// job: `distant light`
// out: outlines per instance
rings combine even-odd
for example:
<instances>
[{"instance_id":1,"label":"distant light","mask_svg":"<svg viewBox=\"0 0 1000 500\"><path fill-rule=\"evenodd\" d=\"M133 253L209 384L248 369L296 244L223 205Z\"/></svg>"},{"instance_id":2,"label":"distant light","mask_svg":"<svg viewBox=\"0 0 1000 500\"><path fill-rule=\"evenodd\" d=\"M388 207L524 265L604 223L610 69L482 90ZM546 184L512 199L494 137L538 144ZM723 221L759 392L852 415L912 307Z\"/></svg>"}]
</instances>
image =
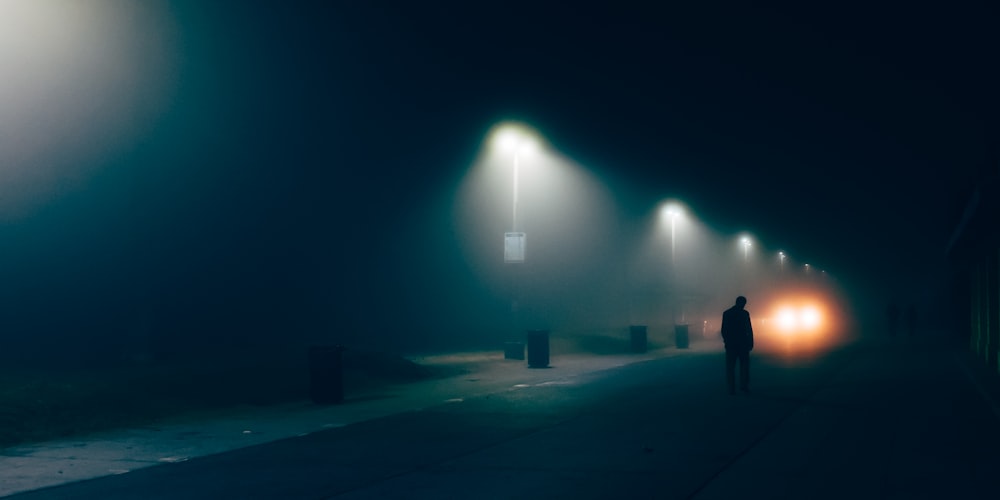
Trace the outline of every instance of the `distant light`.
<instances>
[{"instance_id":1,"label":"distant light","mask_svg":"<svg viewBox=\"0 0 1000 500\"><path fill-rule=\"evenodd\" d=\"M818 310L814 307L809 306L802 309L801 314L801 326L807 330L814 330L821 324L821 316Z\"/></svg>"},{"instance_id":2,"label":"distant light","mask_svg":"<svg viewBox=\"0 0 1000 500\"><path fill-rule=\"evenodd\" d=\"M782 331L791 331L797 326L796 315L794 309L790 307L784 307L779 310L777 314L777 322Z\"/></svg>"},{"instance_id":3,"label":"distant light","mask_svg":"<svg viewBox=\"0 0 1000 500\"><path fill-rule=\"evenodd\" d=\"M780 332L787 334L798 334L816 331L823 326L823 315L819 308L813 304L795 306L789 305L784 305L778 308L774 314L774 319Z\"/></svg>"}]
</instances>

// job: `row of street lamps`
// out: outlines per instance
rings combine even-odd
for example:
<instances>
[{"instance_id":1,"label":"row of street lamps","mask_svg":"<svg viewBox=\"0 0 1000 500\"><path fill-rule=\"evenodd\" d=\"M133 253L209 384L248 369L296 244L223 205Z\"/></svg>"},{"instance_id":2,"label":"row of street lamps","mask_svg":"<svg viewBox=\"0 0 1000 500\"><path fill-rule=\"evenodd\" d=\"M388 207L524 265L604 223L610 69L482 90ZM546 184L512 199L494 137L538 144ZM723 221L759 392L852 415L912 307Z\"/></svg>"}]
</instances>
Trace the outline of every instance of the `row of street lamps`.
<instances>
[{"instance_id":1,"label":"row of street lamps","mask_svg":"<svg viewBox=\"0 0 1000 500\"><path fill-rule=\"evenodd\" d=\"M492 146L513 158L513 187L511 232L505 233L505 261L513 263L523 262L526 254L526 234L518 230L519 181L522 156L528 156L540 148L540 141L535 133L523 125L509 122L497 128L491 139ZM672 201L665 204L660 214L670 222L670 263L672 269L676 266L676 233L678 220L685 212L680 202ZM743 251L744 263L749 265L749 253L753 244L749 235L742 235L739 241ZM787 256L784 251L778 251L779 270L784 273ZM808 275L811 271L810 264L805 264L804 269Z\"/></svg>"},{"instance_id":2,"label":"row of street lamps","mask_svg":"<svg viewBox=\"0 0 1000 500\"><path fill-rule=\"evenodd\" d=\"M670 224L670 238L671 254L670 258L672 268L676 263L676 226L678 218L684 214L680 202L672 200L666 203L661 212L661 216L665 218ZM742 250L745 264L749 264L750 251L753 246L753 241L750 235L744 234L739 237L739 245ZM779 269L782 274L785 270L785 262L789 256L783 251L778 251L777 253L779 264ZM812 269L809 264L804 264L803 268L806 273L810 273Z\"/></svg>"},{"instance_id":3,"label":"row of street lamps","mask_svg":"<svg viewBox=\"0 0 1000 500\"><path fill-rule=\"evenodd\" d=\"M504 262L516 264L524 263L526 258L526 234L518 224L518 218L520 182L520 172L522 160L530 160L534 153L541 149L541 142L533 132L525 126L517 124L509 124L496 128L490 140L491 147L513 161L511 223L511 230L505 233L504 250ZM670 308L676 328L684 328L676 334L686 339L687 329L684 299L680 297L681 284L677 274L677 224L685 216L686 210L681 202L674 200L664 204L659 214L660 219L669 222L670 230L670 303ZM520 332L520 328L518 272L512 273L511 308L513 331ZM744 266L749 270L750 260L750 250L754 245L750 235L742 234L738 241L743 253ZM784 275L788 255L783 251L778 251L779 274ZM804 264L805 275L809 275L811 271L810 264ZM544 353L547 359L547 346Z\"/></svg>"}]
</instances>

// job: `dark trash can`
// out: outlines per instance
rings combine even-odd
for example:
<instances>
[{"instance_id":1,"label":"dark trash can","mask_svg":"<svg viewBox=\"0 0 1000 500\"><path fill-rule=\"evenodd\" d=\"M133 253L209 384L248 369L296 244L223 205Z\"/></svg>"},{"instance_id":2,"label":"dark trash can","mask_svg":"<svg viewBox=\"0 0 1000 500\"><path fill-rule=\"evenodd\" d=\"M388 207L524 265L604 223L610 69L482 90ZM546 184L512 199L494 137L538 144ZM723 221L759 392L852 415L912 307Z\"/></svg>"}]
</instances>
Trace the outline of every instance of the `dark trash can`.
<instances>
[{"instance_id":1,"label":"dark trash can","mask_svg":"<svg viewBox=\"0 0 1000 500\"><path fill-rule=\"evenodd\" d=\"M343 355L344 347L337 345L335 346L310 346L308 353L310 384L309 392L311 400L318 404L338 404L342 402L344 397L343 388Z\"/></svg>"},{"instance_id":2,"label":"dark trash can","mask_svg":"<svg viewBox=\"0 0 1000 500\"><path fill-rule=\"evenodd\" d=\"M528 367L532 368L545 368L549 366L549 330L529 330L527 334Z\"/></svg>"},{"instance_id":3,"label":"dark trash can","mask_svg":"<svg viewBox=\"0 0 1000 500\"><path fill-rule=\"evenodd\" d=\"M637 353L643 353L647 351L647 326L643 325L632 325L629 327L630 331L630 339L631 351Z\"/></svg>"},{"instance_id":4,"label":"dark trash can","mask_svg":"<svg viewBox=\"0 0 1000 500\"><path fill-rule=\"evenodd\" d=\"M675 342L677 348L689 348L689 325L685 324L676 324L675 327Z\"/></svg>"},{"instance_id":5,"label":"dark trash can","mask_svg":"<svg viewBox=\"0 0 1000 500\"><path fill-rule=\"evenodd\" d=\"M505 342L505 359L525 360L524 347L524 342Z\"/></svg>"}]
</instances>

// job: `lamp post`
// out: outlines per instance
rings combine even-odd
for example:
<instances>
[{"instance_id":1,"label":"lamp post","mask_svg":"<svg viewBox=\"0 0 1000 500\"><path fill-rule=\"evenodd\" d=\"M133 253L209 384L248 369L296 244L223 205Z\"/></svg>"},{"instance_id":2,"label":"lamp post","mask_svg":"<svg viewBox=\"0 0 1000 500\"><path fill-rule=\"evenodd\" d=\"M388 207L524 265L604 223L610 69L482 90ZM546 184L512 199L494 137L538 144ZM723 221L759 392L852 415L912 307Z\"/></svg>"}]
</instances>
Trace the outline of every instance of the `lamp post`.
<instances>
[{"instance_id":1,"label":"lamp post","mask_svg":"<svg viewBox=\"0 0 1000 500\"><path fill-rule=\"evenodd\" d=\"M744 252L744 259L745 263L748 263L748 253L751 243L750 238L745 236L741 238L741 242Z\"/></svg>"},{"instance_id":2,"label":"lamp post","mask_svg":"<svg viewBox=\"0 0 1000 500\"><path fill-rule=\"evenodd\" d=\"M786 256L784 252L783 251L779 251L778 253L779 257L779 269L782 274L783 274L784 267L784 263Z\"/></svg>"},{"instance_id":3,"label":"lamp post","mask_svg":"<svg viewBox=\"0 0 1000 500\"><path fill-rule=\"evenodd\" d=\"M686 322L685 305L683 299L679 297L678 274L676 270L676 227L678 218L683 214L681 207L678 203L672 202L663 207L661 214L668 219L670 226L670 287L669 294L671 305L671 314L674 325L675 343L678 348L688 348L688 326ZM679 323L678 320L678 309L679 311Z\"/></svg>"},{"instance_id":4,"label":"lamp post","mask_svg":"<svg viewBox=\"0 0 1000 500\"><path fill-rule=\"evenodd\" d=\"M512 217L511 232L517 232L517 212L519 197L519 185L520 153L520 144L516 144L514 151L513 176Z\"/></svg>"},{"instance_id":5,"label":"lamp post","mask_svg":"<svg viewBox=\"0 0 1000 500\"><path fill-rule=\"evenodd\" d=\"M526 256L526 232L519 231L518 215L521 154L529 153L537 147L537 141L534 136L526 127L516 124L505 124L497 128L492 138L493 146L505 155L513 155L511 230L505 233L504 246L504 259L506 263L519 264L524 263ZM547 367L549 362L548 330L533 330L528 332L527 340L528 362L529 367ZM512 269L511 308L512 328L516 336L521 330L519 316L519 269ZM512 357L523 359L523 344L514 342L515 348L510 349Z\"/></svg>"},{"instance_id":6,"label":"lamp post","mask_svg":"<svg viewBox=\"0 0 1000 500\"><path fill-rule=\"evenodd\" d=\"M513 125L505 125L498 130L495 138L496 144L502 151L513 155L513 169L512 182L513 186L512 209L512 231L517 231L517 222L519 198L519 184L521 155L529 153L537 148L537 141L531 133L521 126Z\"/></svg>"},{"instance_id":7,"label":"lamp post","mask_svg":"<svg viewBox=\"0 0 1000 500\"><path fill-rule=\"evenodd\" d=\"M513 159L512 186L512 223L511 230L505 234L505 262L512 263L521 263L525 260L526 246L526 233L518 231L518 215L521 156L528 153L537 148L537 141L532 134L525 127L513 124L507 124L497 129L493 140L495 146L503 153L512 155Z\"/></svg>"},{"instance_id":8,"label":"lamp post","mask_svg":"<svg viewBox=\"0 0 1000 500\"><path fill-rule=\"evenodd\" d=\"M678 205L672 203L665 206L663 213L669 218L670 226L671 263L672 271L675 267L676 257L675 259L676 251L676 224L678 216L681 215L681 210Z\"/></svg>"}]
</instances>

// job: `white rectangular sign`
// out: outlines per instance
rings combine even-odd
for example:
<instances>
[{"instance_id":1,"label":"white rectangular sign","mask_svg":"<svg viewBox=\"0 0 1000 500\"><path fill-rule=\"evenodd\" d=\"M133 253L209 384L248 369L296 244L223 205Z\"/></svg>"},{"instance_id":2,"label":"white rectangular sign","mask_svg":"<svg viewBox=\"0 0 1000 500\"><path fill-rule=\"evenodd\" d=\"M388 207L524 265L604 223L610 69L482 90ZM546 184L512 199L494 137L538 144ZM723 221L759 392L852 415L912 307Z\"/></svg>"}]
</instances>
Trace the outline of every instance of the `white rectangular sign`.
<instances>
[{"instance_id":1,"label":"white rectangular sign","mask_svg":"<svg viewBox=\"0 0 1000 500\"><path fill-rule=\"evenodd\" d=\"M520 232L505 232L504 253L504 261L508 263L521 263L525 261L526 247L526 233Z\"/></svg>"}]
</instances>

